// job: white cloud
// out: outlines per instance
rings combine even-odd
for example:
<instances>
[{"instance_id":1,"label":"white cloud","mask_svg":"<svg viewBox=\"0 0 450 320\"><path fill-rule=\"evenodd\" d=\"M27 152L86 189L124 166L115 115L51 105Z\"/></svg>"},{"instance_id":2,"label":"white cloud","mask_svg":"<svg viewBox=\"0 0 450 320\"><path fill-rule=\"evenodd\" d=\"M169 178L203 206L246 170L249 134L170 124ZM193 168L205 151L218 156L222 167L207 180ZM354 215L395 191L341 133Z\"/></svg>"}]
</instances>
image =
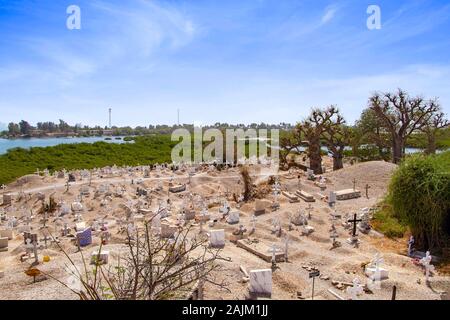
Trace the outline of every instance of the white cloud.
<instances>
[{"instance_id":1,"label":"white cloud","mask_svg":"<svg viewBox=\"0 0 450 320\"><path fill-rule=\"evenodd\" d=\"M334 18L337 11L337 8L334 6L330 6L325 9L325 12L321 19L321 23L322 25L327 23L333 19Z\"/></svg>"}]
</instances>

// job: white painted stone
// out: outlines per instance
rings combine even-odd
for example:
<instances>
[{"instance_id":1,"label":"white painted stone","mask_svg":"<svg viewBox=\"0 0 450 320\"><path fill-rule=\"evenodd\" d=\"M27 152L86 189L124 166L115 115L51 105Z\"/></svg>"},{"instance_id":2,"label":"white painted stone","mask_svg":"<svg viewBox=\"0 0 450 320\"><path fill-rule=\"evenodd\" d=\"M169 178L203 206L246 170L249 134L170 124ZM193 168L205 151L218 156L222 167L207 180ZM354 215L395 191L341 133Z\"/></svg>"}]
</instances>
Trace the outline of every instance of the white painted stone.
<instances>
[{"instance_id":1,"label":"white painted stone","mask_svg":"<svg viewBox=\"0 0 450 320\"><path fill-rule=\"evenodd\" d=\"M226 220L228 224L234 224L239 223L240 216L240 212L238 211L233 211L231 212L230 212Z\"/></svg>"},{"instance_id":2,"label":"white painted stone","mask_svg":"<svg viewBox=\"0 0 450 320\"><path fill-rule=\"evenodd\" d=\"M82 231L86 229L86 223L84 222L78 222L80 223L76 223L76 231Z\"/></svg>"},{"instance_id":3,"label":"white painted stone","mask_svg":"<svg viewBox=\"0 0 450 320\"><path fill-rule=\"evenodd\" d=\"M365 272L366 276L367 276L372 280L385 280L389 278L389 272L387 269L380 267L378 267L378 269L375 267L366 267Z\"/></svg>"},{"instance_id":4,"label":"white painted stone","mask_svg":"<svg viewBox=\"0 0 450 320\"><path fill-rule=\"evenodd\" d=\"M328 202L329 203L336 203L336 199L337 197L336 192L332 191L330 191Z\"/></svg>"},{"instance_id":5,"label":"white painted stone","mask_svg":"<svg viewBox=\"0 0 450 320\"><path fill-rule=\"evenodd\" d=\"M221 229L217 230L210 230L210 245L213 247L221 247L225 246L225 231L224 229Z\"/></svg>"},{"instance_id":6,"label":"white painted stone","mask_svg":"<svg viewBox=\"0 0 450 320\"><path fill-rule=\"evenodd\" d=\"M258 270L251 270L250 273L250 286L249 291L252 293L258 294L271 295L272 293L272 270L270 269L260 269Z\"/></svg>"}]
</instances>

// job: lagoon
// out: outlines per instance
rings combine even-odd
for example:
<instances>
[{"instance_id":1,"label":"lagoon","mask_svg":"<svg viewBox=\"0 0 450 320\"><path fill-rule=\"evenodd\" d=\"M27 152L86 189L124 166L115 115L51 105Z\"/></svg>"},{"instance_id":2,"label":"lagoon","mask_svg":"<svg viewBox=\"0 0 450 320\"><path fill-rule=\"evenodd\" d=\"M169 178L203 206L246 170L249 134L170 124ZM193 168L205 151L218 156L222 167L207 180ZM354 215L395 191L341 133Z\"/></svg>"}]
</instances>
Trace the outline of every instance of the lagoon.
<instances>
[{"instance_id":1,"label":"lagoon","mask_svg":"<svg viewBox=\"0 0 450 320\"><path fill-rule=\"evenodd\" d=\"M128 143L123 140L124 137L120 137L121 139L119 140L114 137L95 136L93 137L65 137L43 138L29 138L7 139L0 139L0 154L5 154L9 149L18 148L22 148L27 149L31 147L44 147L55 146L61 144L88 143L93 143L97 142L102 141L109 143ZM109 138L112 140L105 140L105 138Z\"/></svg>"}]
</instances>

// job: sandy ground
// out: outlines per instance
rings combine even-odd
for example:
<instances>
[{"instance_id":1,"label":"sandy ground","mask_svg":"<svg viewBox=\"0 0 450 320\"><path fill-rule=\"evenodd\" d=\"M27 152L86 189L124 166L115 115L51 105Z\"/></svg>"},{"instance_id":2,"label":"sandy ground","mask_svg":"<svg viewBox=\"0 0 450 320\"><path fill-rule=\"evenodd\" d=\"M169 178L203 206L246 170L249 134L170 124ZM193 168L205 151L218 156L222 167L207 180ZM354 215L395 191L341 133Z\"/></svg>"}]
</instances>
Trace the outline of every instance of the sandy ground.
<instances>
[{"instance_id":1,"label":"sandy ground","mask_svg":"<svg viewBox=\"0 0 450 320\"><path fill-rule=\"evenodd\" d=\"M289 233L289 262L278 263L279 269L273 273L273 299L298 299L299 294L306 299L311 299L312 282L309 278L307 267L314 267L320 270L322 277L315 280L315 299L338 299L328 292L329 288L345 299L351 298L345 291L333 286L332 281L351 282L357 277L365 284L366 278L360 265L370 262L377 251L383 254L385 268L389 269L389 279L382 281L381 288L370 294L364 293L359 299L390 299L393 285L397 286L397 299L441 299L440 291L450 292L450 278L435 274L431 279L430 286L426 286L423 271L406 256L406 239L390 240L375 233L359 234L361 244L357 249L346 243L350 231L344 229L339 220L336 225L342 247L332 250L329 235L331 210L325 201L320 200L320 194L328 195L329 191L353 188L354 180L363 197L356 199L337 202L336 211L343 215L357 213L360 209L374 206L385 194L388 182L396 165L384 162L369 162L346 167L342 170L323 174L327 179L327 189L323 192L303 175L300 182L301 188L315 196L316 202L312 203L312 218L308 224L316 229L310 236L301 236L300 226L288 231L289 215L305 209L309 205L302 200L298 203L289 203L286 197L280 195L280 209L258 216L256 231L251 237L269 245L274 244L284 249L284 237ZM113 236L110 242L102 248L111 252L111 260L127 250L122 236L117 234L116 218L125 216L124 204L139 201L135 194L137 184L131 185L131 180L142 179L141 187L151 188L162 182L163 190L153 194L151 203L144 203L140 206L155 211L159 205L157 199L171 199L173 208L180 208L182 201L180 194L168 194L168 181L189 182L188 174L181 172L176 174L166 171L159 173L152 171L149 178L141 178L140 172L133 175L92 177L89 196L83 198L83 220L89 225L96 219L104 217ZM22 263L19 255L25 251L22 235L16 233L15 239L9 241L9 251L0 253L0 270L4 270L4 275L0 280L0 299L77 299L77 295L50 277L58 279L64 283L70 283L70 275L67 271L68 260L55 244L48 244L48 248L39 251L40 263L37 267L51 278L34 280L23 273L33 261L33 257ZM219 289L207 283L205 289L205 299L244 299L248 294L248 282L242 281L241 265L247 270L270 268L271 264L229 241L233 231L241 224L250 230L251 224L250 219L254 210L254 202L248 202L241 207L240 221L238 225L230 225L223 221L216 223L212 229L226 229L227 240L221 256L231 258L230 262L220 262L222 270L215 275L226 282L229 290ZM30 175L8 186L7 192L14 195L12 209L4 205L0 207L19 218L24 210L37 211L40 205L37 192L42 192L47 198L52 192L56 200L70 205L78 197L80 187L90 182L78 178L66 192L65 179ZM186 193L200 194L205 198L222 199L226 193L240 193L243 188L238 170L234 168L220 172L200 172L191 177ZM122 197L110 197L106 206L101 206L102 197L94 198L94 191L102 184L109 184L115 188L122 186L125 191ZM283 190L294 192L299 188L298 176L300 172L280 172L280 181ZM82 260L75 245L67 238L61 237L61 245L79 266ZM251 170L254 181L260 182L267 178L264 168L252 165ZM283 235L278 237L270 232L273 218L281 220ZM93 244L83 249L83 254L88 257L100 245L100 240L94 231ZM39 217L34 217L31 224L34 232L39 229ZM49 224L55 233L59 232L51 217ZM209 209L210 213L218 212L219 205ZM368 199L365 195L366 183L370 186ZM50 262L42 262L42 256L50 256ZM70 216L70 228L75 226L74 218ZM18 201L21 191L32 196L24 196ZM236 205L230 198L229 202L233 209ZM272 201L274 196L270 195L266 198Z\"/></svg>"}]
</instances>

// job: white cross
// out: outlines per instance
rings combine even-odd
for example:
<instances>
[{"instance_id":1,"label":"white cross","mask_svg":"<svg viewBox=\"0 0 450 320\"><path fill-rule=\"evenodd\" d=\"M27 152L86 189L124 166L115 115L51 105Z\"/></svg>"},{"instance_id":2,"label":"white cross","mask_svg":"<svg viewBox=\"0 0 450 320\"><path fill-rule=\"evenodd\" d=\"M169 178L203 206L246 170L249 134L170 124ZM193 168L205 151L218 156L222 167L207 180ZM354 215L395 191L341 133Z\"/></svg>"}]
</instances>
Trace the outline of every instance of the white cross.
<instances>
[{"instance_id":1,"label":"white cross","mask_svg":"<svg viewBox=\"0 0 450 320\"><path fill-rule=\"evenodd\" d=\"M272 244L272 246L270 250L268 251L272 253L272 262L275 263L276 261L276 252L279 250L277 249L275 244Z\"/></svg>"},{"instance_id":2,"label":"white cross","mask_svg":"<svg viewBox=\"0 0 450 320\"><path fill-rule=\"evenodd\" d=\"M308 219L311 219L311 211L313 208L310 203L306 209L308 210Z\"/></svg>"},{"instance_id":3,"label":"white cross","mask_svg":"<svg viewBox=\"0 0 450 320\"><path fill-rule=\"evenodd\" d=\"M290 242L289 234L286 234L286 236L284 240L285 248L285 258L287 262L288 259L288 248L291 241Z\"/></svg>"},{"instance_id":4,"label":"white cross","mask_svg":"<svg viewBox=\"0 0 450 320\"><path fill-rule=\"evenodd\" d=\"M252 226L252 230L254 231L256 230L256 226L257 218L255 214L253 214L251 218Z\"/></svg>"},{"instance_id":5,"label":"white cross","mask_svg":"<svg viewBox=\"0 0 450 320\"><path fill-rule=\"evenodd\" d=\"M429 251L427 251L426 254L426 256L420 260L420 262L425 268L426 282L430 281L429 280L429 278L430 272L434 272L435 271L435 267L431 264L432 258L432 257Z\"/></svg>"}]
</instances>

